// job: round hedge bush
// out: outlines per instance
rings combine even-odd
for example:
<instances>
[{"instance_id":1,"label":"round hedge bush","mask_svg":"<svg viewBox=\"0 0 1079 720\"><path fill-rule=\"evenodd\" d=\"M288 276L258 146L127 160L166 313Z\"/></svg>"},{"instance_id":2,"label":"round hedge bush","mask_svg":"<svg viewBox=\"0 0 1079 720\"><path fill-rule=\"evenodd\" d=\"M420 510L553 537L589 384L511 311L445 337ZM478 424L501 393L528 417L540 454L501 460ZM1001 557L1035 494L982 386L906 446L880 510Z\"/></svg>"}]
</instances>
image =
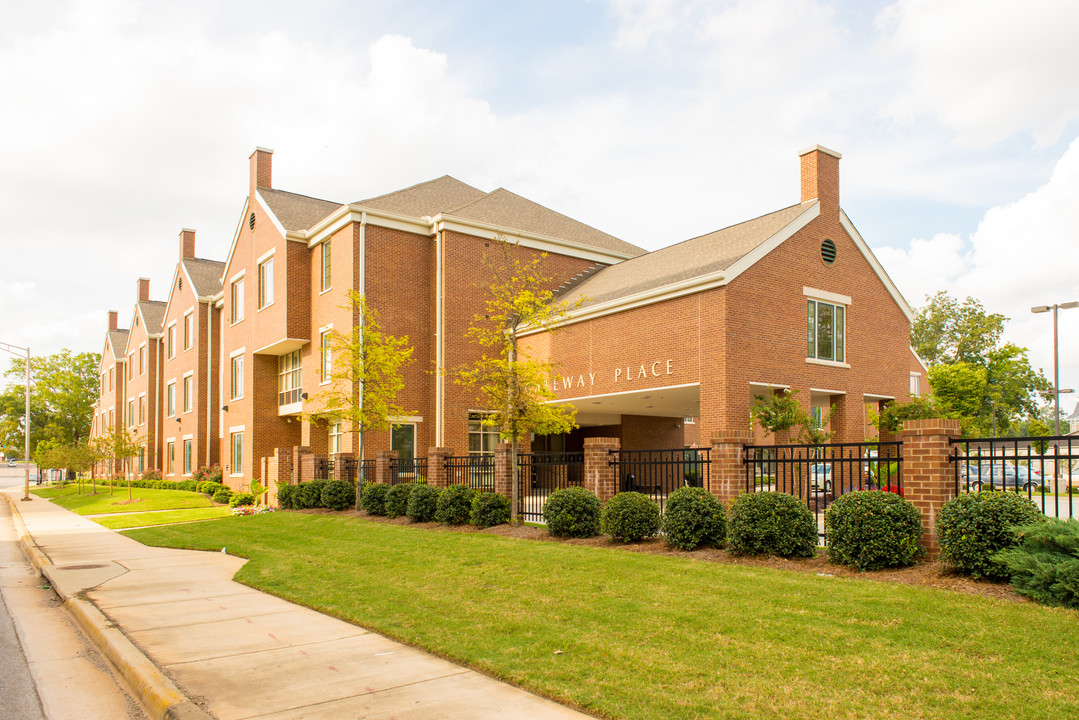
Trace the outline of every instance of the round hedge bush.
<instances>
[{"instance_id":1,"label":"round hedge bush","mask_svg":"<svg viewBox=\"0 0 1079 720\"><path fill-rule=\"evenodd\" d=\"M293 507L294 496L296 485L278 485L277 494L278 505L280 509L292 509Z\"/></svg>"},{"instance_id":2,"label":"round hedge bush","mask_svg":"<svg viewBox=\"0 0 1079 720\"><path fill-rule=\"evenodd\" d=\"M213 502L223 504L228 503L232 493L228 487L222 487L213 494L212 499Z\"/></svg>"},{"instance_id":3,"label":"round hedge bush","mask_svg":"<svg viewBox=\"0 0 1079 720\"><path fill-rule=\"evenodd\" d=\"M400 484L391 486L388 490L385 497L385 504L386 516L393 518L406 515L411 494L415 488L420 487L420 485L411 483L402 483Z\"/></svg>"},{"instance_id":4,"label":"round hedge bush","mask_svg":"<svg viewBox=\"0 0 1079 720\"><path fill-rule=\"evenodd\" d=\"M460 525L468 523L470 519L472 504L476 492L466 485L452 485L444 490L439 497L435 518L440 522L452 525Z\"/></svg>"},{"instance_id":5,"label":"round hedge bush","mask_svg":"<svg viewBox=\"0 0 1079 720\"><path fill-rule=\"evenodd\" d=\"M246 506L253 505L255 500L254 495L248 492L239 492L232 495L228 502L231 509L239 506Z\"/></svg>"},{"instance_id":6,"label":"round hedge bush","mask_svg":"<svg viewBox=\"0 0 1079 720\"><path fill-rule=\"evenodd\" d=\"M337 511L343 510L352 506L355 501L355 492L354 487L349 483L344 481L337 480L327 482L322 491L320 500L321 506Z\"/></svg>"},{"instance_id":7,"label":"round hedge bush","mask_svg":"<svg viewBox=\"0 0 1079 720\"><path fill-rule=\"evenodd\" d=\"M299 489L294 501L297 507L303 509L317 508L322 506L322 492L328 482L324 480L314 480L298 484Z\"/></svg>"},{"instance_id":8,"label":"round hedge bush","mask_svg":"<svg viewBox=\"0 0 1079 720\"><path fill-rule=\"evenodd\" d=\"M693 550L703 545L719 548L723 546L727 536L727 519L722 503L704 488L694 487L683 487L672 493L667 500L662 525L662 529L669 545L682 550Z\"/></svg>"},{"instance_id":9,"label":"round hedge bush","mask_svg":"<svg viewBox=\"0 0 1079 720\"><path fill-rule=\"evenodd\" d=\"M369 515L380 516L386 515L386 507L385 502L387 493L390 488L389 485L382 483L375 483L365 487L362 492L360 502L361 506Z\"/></svg>"},{"instance_id":10,"label":"round hedge bush","mask_svg":"<svg viewBox=\"0 0 1079 720\"><path fill-rule=\"evenodd\" d=\"M893 493L881 491L857 491L844 494L835 500L825 513L829 560L833 563L855 567L862 572L892 567L913 565L924 552L921 546L921 515L912 503Z\"/></svg>"},{"instance_id":11,"label":"round hedge bush","mask_svg":"<svg viewBox=\"0 0 1079 720\"><path fill-rule=\"evenodd\" d=\"M1019 494L1007 492L981 491L983 492L962 494L946 503L939 511L936 523L936 532L942 560L976 578L983 578L1006 582L1010 576L1007 567L993 562L990 557L999 551L1016 546L1020 543L1013 527L1033 524L1044 521L1045 517L1031 501Z\"/></svg>"},{"instance_id":12,"label":"round hedge bush","mask_svg":"<svg viewBox=\"0 0 1079 720\"><path fill-rule=\"evenodd\" d=\"M189 479L181 481L176 484L176 489L184 491L195 492L197 491L197 482Z\"/></svg>"},{"instance_id":13,"label":"round hedge bush","mask_svg":"<svg viewBox=\"0 0 1079 720\"><path fill-rule=\"evenodd\" d=\"M639 492L623 492L612 497L604 506L601 513L601 530L613 538L626 542L637 542L644 538L654 536L660 529L660 514L658 505Z\"/></svg>"},{"instance_id":14,"label":"round hedge bush","mask_svg":"<svg viewBox=\"0 0 1079 720\"><path fill-rule=\"evenodd\" d=\"M788 557L810 557L814 555L818 540L817 523L809 509L797 498L782 492L765 491L742 494L732 503L728 526L728 549L735 553L749 555L766 554Z\"/></svg>"},{"instance_id":15,"label":"round hedge bush","mask_svg":"<svg viewBox=\"0 0 1079 720\"><path fill-rule=\"evenodd\" d=\"M491 492L479 492L473 497L470 518L471 525L481 528L486 528L510 522L510 500L499 493Z\"/></svg>"},{"instance_id":16,"label":"round hedge bush","mask_svg":"<svg viewBox=\"0 0 1079 720\"><path fill-rule=\"evenodd\" d=\"M439 489L424 483L416 486L410 494L406 512L407 517L413 522L430 522L435 519L439 498L441 493Z\"/></svg>"},{"instance_id":17,"label":"round hedge bush","mask_svg":"<svg viewBox=\"0 0 1079 720\"><path fill-rule=\"evenodd\" d=\"M593 537L600 533L601 504L598 498L590 492L580 487L571 487L556 490L550 494L543 508L543 518L551 534L560 537L582 538Z\"/></svg>"}]
</instances>

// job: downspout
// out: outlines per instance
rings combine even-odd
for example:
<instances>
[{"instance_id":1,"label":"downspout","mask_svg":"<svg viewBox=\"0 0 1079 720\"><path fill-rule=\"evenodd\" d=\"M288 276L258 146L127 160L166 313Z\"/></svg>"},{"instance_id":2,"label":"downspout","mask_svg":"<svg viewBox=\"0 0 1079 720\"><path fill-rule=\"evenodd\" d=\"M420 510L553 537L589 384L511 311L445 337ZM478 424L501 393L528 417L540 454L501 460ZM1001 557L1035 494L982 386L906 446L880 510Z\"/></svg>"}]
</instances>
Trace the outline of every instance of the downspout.
<instances>
[{"instance_id":1,"label":"downspout","mask_svg":"<svg viewBox=\"0 0 1079 720\"><path fill-rule=\"evenodd\" d=\"M367 213L362 211L360 215L359 260L358 292L366 304L366 235ZM357 467L356 465L357 480L362 477L364 456L364 435L362 428L355 436ZM357 326L357 320L363 323L364 319L358 316L358 312L354 307L353 314L353 326ZM362 411L363 403L363 387L361 382L358 401L359 406ZM356 486L359 487L359 481Z\"/></svg>"},{"instance_id":2,"label":"downspout","mask_svg":"<svg viewBox=\"0 0 1079 720\"><path fill-rule=\"evenodd\" d=\"M444 270L443 253L445 237L444 230L436 229L435 237L436 247L436 327L435 331L436 339L436 372L435 447L442 447L444 443L443 414L444 398L444 374L443 317L444 287L443 276Z\"/></svg>"},{"instance_id":3,"label":"downspout","mask_svg":"<svg viewBox=\"0 0 1079 720\"><path fill-rule=\"evenodd\" d=\"M206 397L206 426L205 430L206 436L205 463L207 468L211 463L212 414L213 408L211 403L212 395L212 339L213 335L212 318L212 305L208 301L206 305L207 317L207 348L205 368L206 375L204 381L207 392Z\"/></svg>"}]
</instances>

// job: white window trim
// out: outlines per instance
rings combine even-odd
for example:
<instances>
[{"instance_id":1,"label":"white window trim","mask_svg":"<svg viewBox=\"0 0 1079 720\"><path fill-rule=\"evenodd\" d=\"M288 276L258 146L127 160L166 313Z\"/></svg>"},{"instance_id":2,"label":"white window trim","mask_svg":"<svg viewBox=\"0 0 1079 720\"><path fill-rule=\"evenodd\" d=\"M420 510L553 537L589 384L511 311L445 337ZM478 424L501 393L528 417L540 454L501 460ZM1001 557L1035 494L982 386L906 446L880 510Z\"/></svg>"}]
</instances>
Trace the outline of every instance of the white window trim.
<instances>
[{"instance_id":1,"label":"white window trim","mask_svg":"<svg viewBox=\"0 0 1079 720\"><path fill-rule=\"evenodd\" d=\"M261 266L268 260L273 259L276 251L276 247L256 260L256 271L257 279L261 282ZM256 308L256 313L260 312L265 309L272 307L275 303L276 297L276 287L275 290L275 296L270 302L265 305L260 306ZM256 295L259 295L261 291L261 287L256 287ZM262 298L256 297L257 302Z\"/></svg>"},{"instance_id":2,"label":"white window trim","mask_svg":"<svg viewBox=\"0 0 1079 720\"><path fill-rule=\"evenodd\" d=\"M810 299L820 300L828 303L849 306L853 303L850 296L803 286L803 295Z\"/></svg>"},{"instance_id":3,"label":"white window trim","mask_svg":"<svg viewBox=\"0 0 1079 720\"><path fill-rule=\"evenodd\" d=\"M318 349L320 365L319 366L319 373L320 375L319 386L323 386L331 384L331 380L321 375L325 367L322 356L322 342L323 336L333 330L333 323L329 324L318 329L318 335L320 342ZM331 359L331 373L332 371L332 357ZM331 343L331 350L332 348L332 341Z\"/></svg>"},{"instance_id":4,"label":"white window trim","mask_svg":"<svg viewBox=\"0 0 1079 720\"><path fill-rule=\"evenodd\" d=\"M174 332L178 321L174 320L166 325L165 330L165 339L168 351L167 358L172 359L176 357L175 342L176 333ZM170 330L171 332L171 342L169 342L170 336Z\"/></svg>"},{"instance_id":5,"label":"white window trim","mask_svg":"<svg viewBox=\"0 0 1079 720\"><path fill-rule=\"evenodd\" d=\"M233 293L236 282L245 279L246 268L231 277L228 284L229 311L229 326L233 327L246 319L246 312L245 307L247 290L245 281L244 296L244 302L241 308L243 312L243 316L238 320L233 321L232 317L236 314L232 304Z\"/></svg>"},{"instance_id":6,"label":"white window trim","mask_svg":"<svg viewBox=\"0 0 1079 720\"><path fill-rule=\"evenodd\" d=\"M175 388L177 379L173 378L165 384L165 405L166 417L172 417L176 416L175 408L176 404L176 395ZM169 388L172 388L171 398L172 400L172 408L169 407Z\"/></svg>"},{"instance_id":7,"label":"white window trim","mask_svg":"<svg viewBox=\"0 0 1079 720\"><path fill-rule=\"evenodd\" d=\"M183 351L186 352L194 347L194 338L196 333L193 315L194 311L194 307L183 313L183 318L186 326L189 317L191 320L191 332L190 334L191 344L187 346L186 342L188 338L185 337Z\"/></svg>"},{"instance_id":8,"label":"white window trim","mask_svg":"<svg viewBox=\"0 0 1079 720\"><path fill-rule=\"evenodd\" d=\"M844 362L840 362L825 360L814 358L806 358L805 363L831 367L845 368L847 369L851 368L851 364Z\"/></svg>"},{"instance_id":9,"label":"white window trim","mask_svg":"<svg viewBox=\"0 0 1079 720\"><path fill-rule=\"evenodd\" d=\"M240 425L236 426L229 426L229 433L244 432L246 428L245 429L245 425Z\"/></svg>"},{"instance_id":10,"label":"white window trim","mask_svg":"<svg viewBox=\"0 0 1079 720\"><path fill-rule=\"evenodd\" d=\"M196 389L193 380L193 371L189 371L182 376L182 378L185 382L185 391L186 389L186 381L188 378L192 378L191 387L191 405L190 409L184 409L181 414L189 414L195 411L195 397ZM187 402L188 397L187 393L185 392L184 402Z\"/></svg>"},{"instance_id":11,"label":"white window trim","mask_svg":"<svg viewBox=\"0 0 1079 720\"><path fill-rule=\"evenodd\" d=\"M273 248L256 259L256 265L260 265L266 260L274 256L276 252L276 248ZM240 275L242 275L244 271L241 271Z\"/></svg>"},{"instance_id":12,"label":"white window trim","mask_svg":"<svg viewBox=\"0 0 1079 720\"><path fill-rule=\"evenodd\" d=\"M331 256L330 260L331 274L331 282L328 287L322 288L323 269L324 267L323 262L324 244L332 240L332 235L318 244L319 248L319 280L320 290L318 294L321 296L333 290L332 263L332 245L331 248Z\"/></svg>"}]
</instances>

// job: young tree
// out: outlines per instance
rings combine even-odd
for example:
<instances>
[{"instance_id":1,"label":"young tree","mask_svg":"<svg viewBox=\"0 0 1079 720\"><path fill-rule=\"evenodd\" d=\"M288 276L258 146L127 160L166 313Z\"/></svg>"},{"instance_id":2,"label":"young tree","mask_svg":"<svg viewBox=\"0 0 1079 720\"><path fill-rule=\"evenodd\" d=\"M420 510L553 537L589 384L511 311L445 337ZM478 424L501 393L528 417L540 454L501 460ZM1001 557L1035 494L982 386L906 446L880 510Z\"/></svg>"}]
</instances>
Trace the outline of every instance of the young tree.
<instances>
[{"instance_id":1,"label":"young tree","mask_svg":"<svg viewBox=\"0 0 1079 720\"><path fill-rule=\"evenodd\" d=\"M61 444L77 445L85 441L89 434L92 418L93 406L98 394L98 379L97 372L101 357L95 353L73 354L66 349L52 355L31 358L31 456L38 442L50 438ZM5 375L19 383L17 391L13 386L0 399L0 431L8 435L16 427L21 434L24 408L25 359L14 358Z\"/></svg>"},{"instance_id":2,"label":"young tree","mask_svg":"<svg viewBox=\"0 0 1079 720\"><path fill-rule=\"evenodd\" d=\"M552 364L519 351L518 336L520 330L541 328L552 331L572 307L564 301L555 301L551 279L542 272L544 255L521 259L518 246L500 236L495 238L496 251L484 257L484 262L494 281L487 289L484 313L475 316L466 336L483 348L481 357L470 365L456 370L455 383L478 389L489 412L482 420L484 425L498 428L501 438L511 443L511 476L512 480L511 521L517 523L519 496L517 452L519 439L528 432L542 435L566 433L576 427L574 419L576 411L573 406L548 404L557 397L549 386L554 369Z\"/></svg>"},{"instance_id":3,"label":"young tree","mask_svg":"<svg viewBox=\"0 0 1079 720\"><path fill-rule=\"evenodd\" d=\"M113 481L115 473L116 460L122 461L125 471L129 469L131 459L138 456L144 447L144 440L122 427L116 427L110 429L95 439L94 452L97 458L109 460L109 476L110 496L113 492ZM132 500L132 492L129 478L127 482L129 500Z\"/></svg>"},{"instance_id":4,"label":"young tree","mask_svg":"<svg viewBox=\"0 0 1079 720\"><path fill-rule=\"evenodd\" d=\"M310 400L314 411L303 413L307 420L317 422L341 422L343 431L355 433L358 439L357 459L363 463L364 435L367 431L385 430L392 424L390 418L414 414L397 405L396 398L405 384L401 374L403 367L411 362L413 351L407 336L396 337L383 331L376 310L368 306L363 296L350 290L348 309L353 313L353 328L349 331L333 330L330 334L330 363L329 386ZM359 510L361 482L356 482L356 506Z\"/></svg>"}]
</instances>

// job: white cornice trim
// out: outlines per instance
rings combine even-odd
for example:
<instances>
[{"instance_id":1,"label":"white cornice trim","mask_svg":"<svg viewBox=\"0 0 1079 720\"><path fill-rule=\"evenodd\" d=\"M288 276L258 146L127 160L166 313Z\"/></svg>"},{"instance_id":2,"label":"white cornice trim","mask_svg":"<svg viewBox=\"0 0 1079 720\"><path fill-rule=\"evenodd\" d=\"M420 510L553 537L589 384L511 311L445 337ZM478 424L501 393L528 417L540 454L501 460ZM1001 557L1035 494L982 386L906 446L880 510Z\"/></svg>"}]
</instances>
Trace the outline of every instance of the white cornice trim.
<instances>
[{"instance_id":1,"label":"white cornice trim","mask_svg":"<svg viewBox=\"0 0 1079 720\"><path fill-rule=\"evenodd\" d=\"M623 396L645 392L655 393L666 390L671 390L692 387L699 387L700 382L693 382L666 386L641 388L632 390L621 391L566 398L558 398L551 400L545 401L545 404L561 404L578 402L584 400L591 400L597 398L603 398Z\"/></svg>"},{"instance_id":2,"label":"white cornice trim","mask_svg":"<svg viewBox=\"0 0 1079 720\"><path fill-rule=\"evenodd\" d=\"M303 239L309 247L313 247L351 223L365 222L377 226L430 236L434 234L431 223L426 219L418 219L410 216L384 211L371 209L359 204L344 205L303 234L297 234L298 239Z\"/></svg>"},{"instance_id":3,"label":"white cornice trim","mask_svg":"<svg viewBox=\"0 0 1079 720\"><path fill-rule=\"evenodd\" d=\"M850 220L844 210L840 209L840 223L847 232L876 273L888 291L908 320L912 321L914 317L914 312L870 249Z\"/></svg>"}]
</instances>

